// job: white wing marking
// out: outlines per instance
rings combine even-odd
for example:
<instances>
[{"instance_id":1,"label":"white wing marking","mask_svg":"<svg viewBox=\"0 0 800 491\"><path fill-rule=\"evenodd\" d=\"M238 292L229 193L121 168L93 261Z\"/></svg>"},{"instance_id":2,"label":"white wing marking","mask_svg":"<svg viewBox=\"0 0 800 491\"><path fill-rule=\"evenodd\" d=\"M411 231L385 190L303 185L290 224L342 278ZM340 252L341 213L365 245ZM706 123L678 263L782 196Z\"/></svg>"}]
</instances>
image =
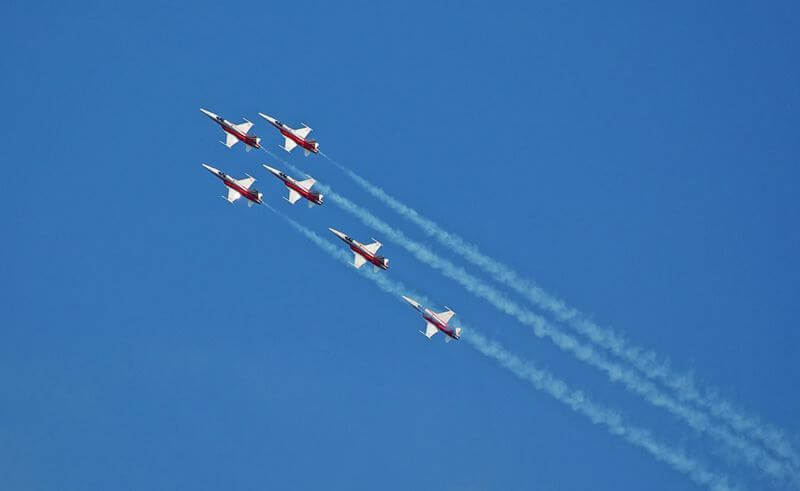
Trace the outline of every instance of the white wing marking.
<instances>
[{"instance_id":1,"label":"white wing marking","mask_svg":"<svg viewBox=\"0 0 800 491\"><path fill-rule=\"evenodd\" d=\"M427 322L429 323L426 323L426 327L425 336L429 338L429 339L435 334L440 330L436 327L436 326L431 323Z\"/></svg>"},{"instance_id":2,"label":"white wing marking","mask_svg":"<svg viewBox=\"0 0 800 491\"><path fill-rule=\"evenodd\" d=\"M293 130L292 132L297 136L300 138L305 139L312 130L312 129L308 127L304 127L302 128Z\"/></svg>"},{"instance_id":3,"label":"white wing marking","mask_svg":"<svg viewBox=\"0 0 800 491\"><path fill-rule=\"evenodd\" d=\"M315 179L311 178L301 181L297 181L296 183L305 189L308 190L316 183Z\"/></svg>"},{"instance_id":4,"label":"white wing marking","mask_svg":"<svg viewBox=\"0 0 800 491\"><path fill-rule=\"evenodd\" d=\"M436 316L440 318L446 325L448 322L455 314L456 313L450 310L446 310L448 311L441 312L436 314Z\"/></svg>"},{"instance_id":5,"label":"white wing marking","mask_svg":"<svg viewBox=\"0 0 800 491\"><path fill-rule=\"evenodd\" d=\"M227 199L228 202L232 203L241 198L241 194L235 190L231 188L228 188L228 192Z\"/></svg>"},{"instance_id":6,"label":"white wing marking","mask_svg":"<svg viewBox=\"0 0 800 491\"><path fill-rule=\"evenodd\" d=\"M285 151L290 152L294 149L297 145L293 140L287 137L285 139L285 146L283 147Z\"/></svg>"},{"instance_id":7,"label":"white wing marking","mask_svg":"<svg viewBox=\"0 0 800 491\"><path fill-rule=\"evenodd\" d=\"M238 131L243 134L247 134L250 129L252 128L253 124L254 123L249 122L245 122L240 124L232 126Z\"/></svg>"},{"instance_id":8,"label":"white wing marking","mask_svg":"<svg viewBox=\"0 0 800 491\"><path fill-rule=\"evenodd\" d=\"M375 254L382 245L380 242L376 241L370 244L364 245L364 248L372 254Z\"/></svg>"},{"instance_id":9,"label":"white wing marking","mask_svg":"<svg viewBox=\"0 0 800 491\"><path fill-rule=\"evenodd\" d=\"M229 149L230 148L239 141L238 138L233 135L229 133L226 133L226 138L225 147L226 145Z\"/></svg>"},{"instance_id":10,"label":"white wing marking","mask_svg":"<svg viewBox=\"0 0 800 491\"><path fill-rule=\"evenodd\" d=\"M290 188L289 193L288 201L292 204L296 203L302 196L296 191Z\"/></svg>"},{"instance_id":11,"label":"white wing marking","mask_svg":"<svg viewBox=\"0 0 800 491\"><path fill-rule=\"evenodd\" d=\"M236 183L245 189L249 189L254 181L255 181L255 178L249 177L240 180L236 180Z\"/></svg>"},{"instance_id":12,"label":"white wing marking","mask_svg":"<svg viewBox=\"0 0 800 491\"><path fill-rule=\"evenodd\" d=\"M364 265L366 263L366 259L362 256L359 254L354 252L354 265L357 269Z\"/></svg>"}]
</instances>

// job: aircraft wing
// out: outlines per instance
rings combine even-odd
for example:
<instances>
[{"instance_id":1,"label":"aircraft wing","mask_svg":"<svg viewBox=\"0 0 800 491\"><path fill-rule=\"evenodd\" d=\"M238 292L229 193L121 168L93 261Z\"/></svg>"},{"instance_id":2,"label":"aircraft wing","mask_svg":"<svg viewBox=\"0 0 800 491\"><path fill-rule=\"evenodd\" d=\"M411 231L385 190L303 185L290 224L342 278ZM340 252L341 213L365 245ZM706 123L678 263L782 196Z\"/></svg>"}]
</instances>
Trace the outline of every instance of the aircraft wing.
<instances>
[{"instance_id":1,"label":"aircraft wing","mask_svg":"<svg viewBox=\"0 0 800 491\"><path fill-rule=\"evenodd\" d=\"M229 133L226 133L226 140L224 144L229 148L230 148L239 141L235 136Z\"/></svg>"},{"instance_id":2,"label":"aircraft wing","mask_svg":"<svg viewBox=\"0 0 800 491\"><path fill-rule=\"evenodd\" d=\"M290 152L294 149L297 145L293 140L287 137L285 139L285 144L283 148L285 151Z\"/></svg>"},{"instance_id":3,"label":"aircraft wing","mask_svg":"<svg viewBox=\"0 0 800 491\"><path fill-rule=\"evenodd\" d=\"M428 322L426 325L426 329L424 333L423 334L430 339L434 334L436 334L439 330L436 326L431 323Z\"/></svg>"},{"instance_id":4,"label":"aircraft wing","mask_svg":"<svg viewBox=\"0 0 800 491\"><path fill-rule=\"evenodd\" d=\"M297 181L297 184L304 188L304 189L308 190L316 183L315 179L311 178L301 181Z\"/></svg>"},{"instance_id":5,"label":"aircraft wing","mask_svg":"<svg viewBox=\"0 0 800 491\"><path fill-rule=\"evenodd\" d=\"M293 130L293 133L297 136L301 138L305 139L312 130L312 129L308 127L304 127L302 128Z\"/></svg>"},{"instance_id":6,"label":"aircraft wing","mask_svg":"<svg viewBox=\"0 0 800 491\"><path fill-rule=\"evenodd\" d=\"M376 241L370 244L364 245L364 249L365 249L374 255L377 251L382 245L380 242Z\"/></svg>"},{"instance_id":7,"label":"aircraft wing","mask_svg":"<svg viewBox=\"0 0 800 491\"><path fill-rule=\"evenodd\" d=\"M249 177L240 180L236 180L237 183L245 189L249 189L255 180L256 179L251 177L247 176Z\"/></svg>"},{"instance_id":8,"label":"aircraft wing","mask_svg":"<svg viewBox=\"0 0 800 491\"><path fill-rule=\"evenodd\" d=\"M241 198L241 194L239 193L235 190L231 188L228 188L228 193L227 198L226 198L228 202L232 203Z\"/></svg>"},{"instance_id":9,"label":"aircraft wing","mask_svg":"<svg viewBox=\"0 0 800 491\"><path fill-rule=\"evenodd\" d=\"M445 311L440 313L436 313L436 315L446 323L448 323L451 318L455 315L455 312L451 310L450 310Z\"/></svg>"},{"instance_id":10,"label":"aircraft wing","mask_svg":"<svg viewBox=\"0 0 800 491\"><path fill-rule=\"evenodd\" d=\"M290 188L289 193L289 197L286 199L292 204L296 203L302 196L296 191Z\"/></svg>"},{"instance_id":11,"label":"aircraft wing","mask_svg":"<svg viewBox=\"0 0 800 491\"><path fill-rule=\"evenodd\" d=\"M362 256L359 254L354 252L354 265L357 269L364 265L366 263L366 259Z\"/></svg>"},{"instance_id":12,"label":"aircraft wing","mask_svg":"<svg viewBox=\"0 0 800 491\"><path fill-rule=\"evenodd\" d=\"M251 129L253 125L254 124L246 120L246 122L236 125L232 125L235 129L243 134L247 134L250 129Z\"/></svg>"}]
</instances>

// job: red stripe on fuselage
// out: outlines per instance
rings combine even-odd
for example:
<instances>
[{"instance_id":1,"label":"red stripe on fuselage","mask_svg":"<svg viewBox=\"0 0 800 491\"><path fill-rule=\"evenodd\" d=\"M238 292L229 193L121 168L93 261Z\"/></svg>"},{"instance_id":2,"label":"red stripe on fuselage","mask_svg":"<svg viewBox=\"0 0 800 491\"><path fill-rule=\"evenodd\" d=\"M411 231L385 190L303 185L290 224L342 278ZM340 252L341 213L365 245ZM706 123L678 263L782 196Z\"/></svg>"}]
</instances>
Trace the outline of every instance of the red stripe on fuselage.
<instances>
[{"instance_id":1,"label":"red stripe on fuselage","mask_svg":"<svg viewBox=\"0 0 800 491\"><path fill-rule=\"evenodd\" d=\"M307 150L311 152L317 153L317 149L316 149L314 144L309 142L306 140L301 138L286 130L279 128L280 133L288 138L292 140L297 144Z\"/></svg>"},{"instance_id":2,"label":"red stripe on fuselage","mask_svg":"<svg viewBox=\"0 0 800 491\"><path fill-rule=\"evenodd\" d=\"M317 193L312 193L295 184L295 183L291 181L285 180L284 182L286 186L298 192L301 196L310 201L320 206L320 204Z\"/></svg>"},{"instance_id":3,"label":"red stripe on fuselage","mask_svg":"<svg viewBox=\"0 0 800 491\"><path fill-rule=\"evenodd\" d=\"M244 188L233 182L228 181L223 179L224 184L228 187L236 191L244 197L251 201L256 202L254 203L259 203L258 194L250 190Z\"/></svg>"},{"instance_id":4,"label":"red stripe on fuselage","mask_svg":"<svg viewBox=\"0 0 800 491\"><path fill-rule=\"evenodd\" d=\"M371 263L381 268L386 269L384 264L381 259L379 259L374 255L371 254L367 251L362 249L355 245L350 244L350 249L364 258Z\"/></svg>"},{"instance_id":5,"label":"red stripe on fuselage","mask_svg":"<svg viewBox=\"0 0 800 491\"><path fill-rule=\"evenodd\" d=\"M222 124L220 125L224 131L236 137L240 141L252 147L256 148L260 148L259 144L256 140L257 137L255 135L251 136L246 134L243 134L232 128L226 126Z\"/></svg>"},{"instance_id":6,"label":"red stripe on fuselage","mask_svg":"<svg viewBox=\"0 0 800 491\"><path fill-rule=\"evenodd\" d=\"M459 338L455 335L455 331L450 329L446 323L443 323L428 310L426 310L423 314L424 319L432 324L438 329L455 340Z\"/></svg>"}]
</instances>

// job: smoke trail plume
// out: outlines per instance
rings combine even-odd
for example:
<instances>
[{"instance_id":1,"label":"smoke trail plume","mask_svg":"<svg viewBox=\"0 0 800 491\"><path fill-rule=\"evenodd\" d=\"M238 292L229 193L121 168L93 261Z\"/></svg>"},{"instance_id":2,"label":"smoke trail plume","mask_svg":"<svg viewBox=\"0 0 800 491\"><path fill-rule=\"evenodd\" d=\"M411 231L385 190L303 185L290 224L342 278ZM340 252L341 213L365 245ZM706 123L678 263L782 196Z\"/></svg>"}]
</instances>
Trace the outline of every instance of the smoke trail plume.
<instances>
[{"instance_id":1,"label":"smoke trail plume","mask_svg":"<svg viewBox=\"0 0 800 491\"><path fill-rule=\"evenodd\" d=\"M423 232L476 266L480 267L497 281L507 286L527 299L533 304L553 314L557 320L565 323L598 345L630 363L649 378L660 380L668 387L674 390L679 398L690 401L707 410L714 416L727 422L733 429L761 442L779 456L789 460L795 468L800 467L800 457L787 441L783 431L758 419L720 398L715 390L707 390L703 393L697 387L691 375L675 373L666 361L660 361L653 351L634 346L622 336L610 329L599 326L575 308L570 307L562 300L546 292L532 280L522 278L511 268L484 254L473 244L469 243L459 236L445 230L433 221L427 218L328 156L322 154L364 190L399 214L419 227Z\"/></svg>"},{"instance_id":2,"label":"smoke trail plume","mask_svg":"<svg viewBox=\"0 0 800 491\"><path fill-rule=\"evenodd\" d=\"M713 424L705 414L701 413L665 394L649 381L643 379L633 371L610 361L591 347L580 343L572 336L565 333L540 316L521 307L494 288L449 261L438 256L420 244L407 237L402 231L396 230L367 211L335 192L328 186L317 182L317 186L325 193L329 201L360 219L364 224L373 228L411 252L417 259L439 271L445 276L454 280L471 293L485 300L502 312L513 317L523 324L532 327L536 336L549 338L562 350L571 354L577 359L604 372L610 381L623 384L626 389L640 396L649 403L666 410L699 432L704 433L734 449L748 463L774 479L790 479L800 483L800 478L789 468L774 459L761 448L721 426ZM296 173L304 173L289 163L285 162Z\"/></svg>"},{"instance_id":3,"label":"smoke trail plume","mask_svg":"<svg viewBox=\"0 0 800 491\"><path fill-rule=\"evenodd\" d=\"M647 452L659 461L664 462L677 471L687 476L696 483L715 491L719 491L732 489L727 476L709 470L701 463L678 450L657 441L648 430L627 424L619 412L605 408L593 402L580 391L571 389L567 384L548 372L538 368L529 362L525 362L508 352L497 343L491 342L475 330L465 328L465 339L469 345L484 355L494 359L502 366L519 377L530 382L535 388L551 396L574 411L587 417L595 424L605 426L608 432ZM304 226L267 205L269 209L285 220L292 227L334 258L349 265L349 255ZM379 288L399 299L401 295L413 294L416 298L425 298L416 293L412 293L399 282L387 279L385 275L368 273L368 270L356 270L377 284Z\"/></svg>"}]
</instances>

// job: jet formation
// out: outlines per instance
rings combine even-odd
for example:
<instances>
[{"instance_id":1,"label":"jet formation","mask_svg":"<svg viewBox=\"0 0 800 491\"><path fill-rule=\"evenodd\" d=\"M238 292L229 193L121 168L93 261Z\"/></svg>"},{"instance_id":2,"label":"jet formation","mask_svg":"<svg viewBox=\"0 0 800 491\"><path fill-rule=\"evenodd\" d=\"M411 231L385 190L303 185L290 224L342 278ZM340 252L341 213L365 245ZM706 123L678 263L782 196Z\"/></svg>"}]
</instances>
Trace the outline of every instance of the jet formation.
<instances>
[{"instance_id":1,"label":"jet formation","mask_svg":"<svg viewBox=\"0 0 800 491\"><path fill-rule=\"evenodd\" d=\"M446 342L460 339L461 327L450 327L449 322L456 313L450 309L440 312L434 312L409 297L401 297L420 312L426 323L425 331L418 331L429 339L438 332L443 332ZM237 179L203 162L203 167L220 179L228 189L227 196L221 196L231 204L243 197L247 199L248 205L263 204L263 194L251 186L257 180L246 173L245 178ZM346 244L353 253L353 266L358 269L368 262L372 264L375 270L388 270L389 259L376 253L383 246L379 241L373 238L371 243L364 244L333 228L328 228L332 233ZM220 126L226 134L226 141L221 143L229 149L239 142L244 143L246 150L262 149L261 138L249 132L254 125L245 118L243 123L235 124L208 110L200 108L202 112ZM289 191L288 196L283 196L290 204L294 204L302 198L308 201L310 207L323 204L323 194L311 190L316 181L310 176L303 180L298 180L271 166L263 164L264 168L275 177L281 180ZM284 138L284 143L279 147L288 152L299 146L303 148L306 156L319 153L319 144L315 141L307 138L312 129L303 123L300 129L294 129L274 118L263 113L258 114L277 129Z\"/></svg>"}]
</instances>

